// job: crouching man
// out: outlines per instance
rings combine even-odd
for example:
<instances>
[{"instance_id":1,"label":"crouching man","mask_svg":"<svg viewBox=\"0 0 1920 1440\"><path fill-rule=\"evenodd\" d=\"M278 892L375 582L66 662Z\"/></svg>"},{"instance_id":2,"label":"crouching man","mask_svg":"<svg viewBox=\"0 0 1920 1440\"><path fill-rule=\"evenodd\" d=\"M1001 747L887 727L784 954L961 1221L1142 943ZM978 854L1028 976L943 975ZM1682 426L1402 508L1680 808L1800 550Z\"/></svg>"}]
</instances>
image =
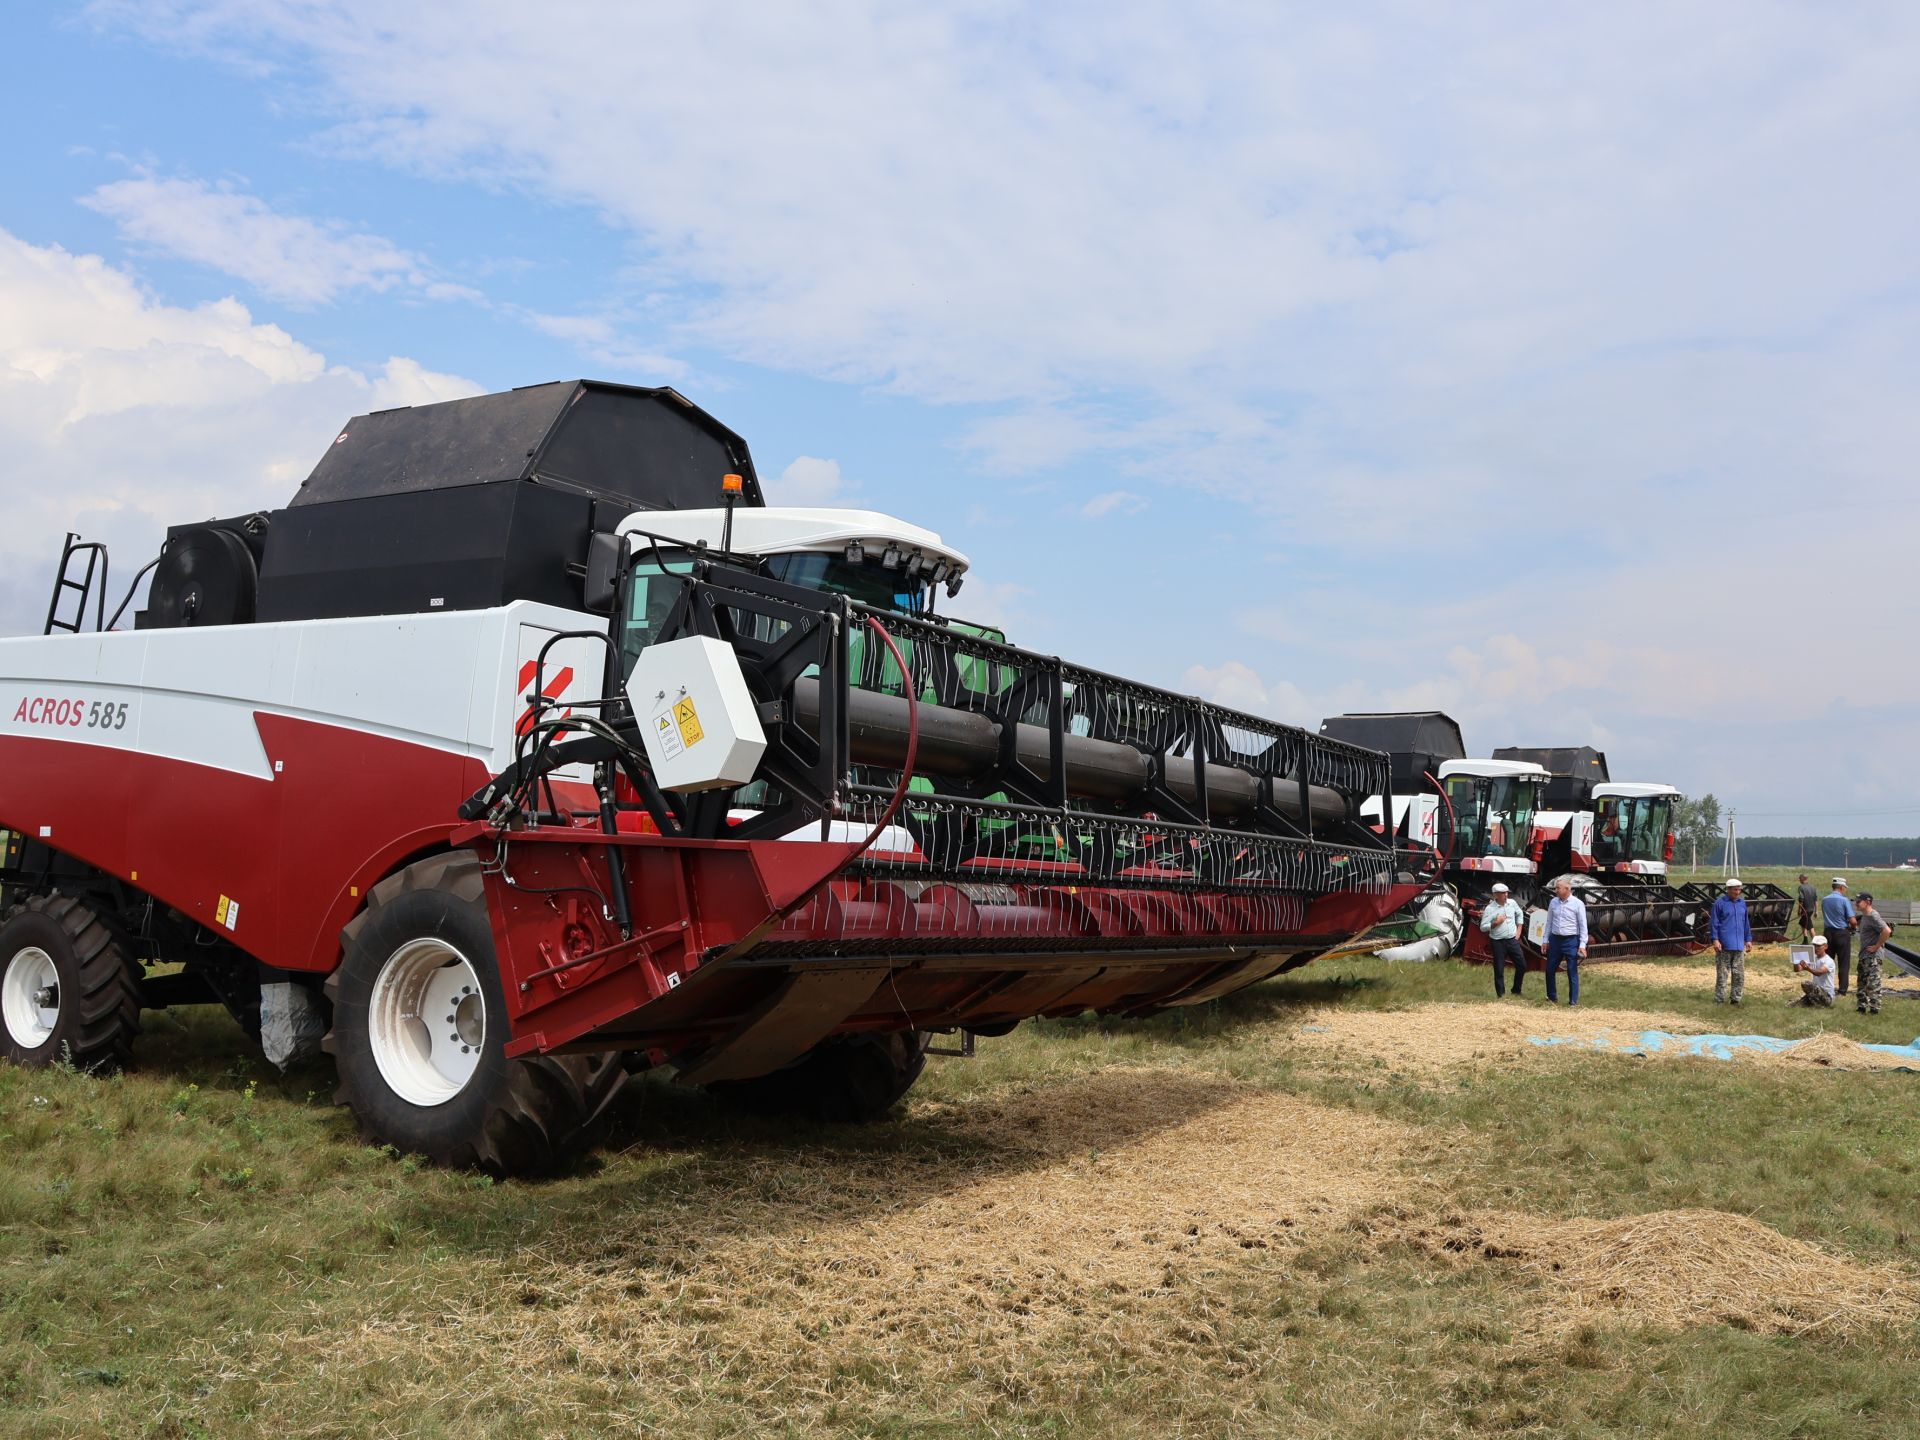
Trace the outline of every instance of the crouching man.
<instances>
[{"instance_id":1,"label":"crouching man","mask_svg":"<svg viewBox=\"0 0 1920 1440\"><path fill-rule=\"evenodd\" d=\"M1828 941L1824 935L1814 936L1811 943L1813 948L1811 958L1795 957L1793 964L1795 971L1803 976L1801 983L1802 997L1790 1003L1800 1006L1831 1009L1835 1002L1835 963L1828 952Z\"/></svg>"}]
</instances>

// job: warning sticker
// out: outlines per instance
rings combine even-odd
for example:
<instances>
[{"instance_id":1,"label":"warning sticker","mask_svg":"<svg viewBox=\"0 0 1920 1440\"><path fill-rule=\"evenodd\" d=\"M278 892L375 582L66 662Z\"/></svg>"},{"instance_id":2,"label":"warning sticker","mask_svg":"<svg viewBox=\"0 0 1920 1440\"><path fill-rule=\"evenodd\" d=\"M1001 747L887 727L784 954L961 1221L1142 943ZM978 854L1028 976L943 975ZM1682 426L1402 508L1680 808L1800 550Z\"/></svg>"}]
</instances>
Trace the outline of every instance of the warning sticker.
<instances>
[{"instance_id":1,"label":"warning sticker","mask_svg":"<svg viewBox=\"0 0 1920 1440\"><path fill-rule=\"evenodd\" d=\"M704 735L694 704L690 697L683 697L673 706L673 712L683 745L690 747L703 739Z\"/></svg>"},{"instance_id":2,"label":"warning sticker","mask_svg":"<svg viewBox=\"0 0 1920 1440\"><path fill-rule=\"evenodd\" d=\"M685 747L678 728L670 715L661 714L653 717L655 740L660 756L664 760L675 758L684 752Z\"/></svg>"},{"instance_id":3,"label":"warning sticker","mask_svg":"<svg viewBox=\"0 0 1920 1440\"><path fill-rule=\"evenodd\" d=\"M239 902L231 899L223 894L219 898L216 910L216 922L230 930L237 929Z\"/></svg>"}]
</instances>

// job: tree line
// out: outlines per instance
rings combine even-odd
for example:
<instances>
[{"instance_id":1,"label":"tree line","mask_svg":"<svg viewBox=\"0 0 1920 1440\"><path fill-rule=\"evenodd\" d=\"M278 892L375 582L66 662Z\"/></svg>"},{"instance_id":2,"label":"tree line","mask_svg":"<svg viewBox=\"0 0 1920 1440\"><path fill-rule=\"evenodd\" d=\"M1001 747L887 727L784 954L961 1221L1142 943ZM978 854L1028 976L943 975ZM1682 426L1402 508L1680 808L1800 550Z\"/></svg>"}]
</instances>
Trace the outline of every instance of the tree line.
<instances>
[{"instance_id":1,"label":"tree line","mask_svg":"<svg viewBox=\"0 0 1920 1440\"><path fill-rule=\"evenodd\" d=\"M1738 836L1740 861L1745 865L1796 866L1833 870L1849 866L1900 864L1910 858L1920 858L1920 837ZM1724 861L1724 815L1719 801L1711 793L1695 798L1684 798L1676 801L1673 824L1677 839L1675 860L1683 864L1690 860L1696 844L1701 865L1720 866Z\"/></svg>"}]
</instances>

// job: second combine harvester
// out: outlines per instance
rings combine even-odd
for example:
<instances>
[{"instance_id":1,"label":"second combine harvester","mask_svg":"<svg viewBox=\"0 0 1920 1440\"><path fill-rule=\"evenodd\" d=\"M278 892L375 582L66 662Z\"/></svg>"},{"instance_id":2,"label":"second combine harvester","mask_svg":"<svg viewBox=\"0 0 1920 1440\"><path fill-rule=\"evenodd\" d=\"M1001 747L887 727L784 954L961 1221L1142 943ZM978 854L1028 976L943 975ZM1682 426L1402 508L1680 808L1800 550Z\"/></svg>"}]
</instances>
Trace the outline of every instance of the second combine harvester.
<instances>
[{"instance_id":1,"label":"second combine harvester","mask_svg":"<svg viewBox=\"0 0 1920 1440\"><path fill-rule=\"evenodd\" d=\"M0 1045L14 1063L105 1069L127 1062L145 1008L217 1001L283 1062L325 1034L345 1100L369 1138L439 1160L511 1173L553 1167L584 1146L630 1067L659 1065L749 1103L854 1119L884 1111L920 1074L930 1034L999 1035L1030 1016L1143 1012L1217 998L1353 940L1425 882L1360 816L1364 802L1393 803L1386 756L1014 647L935 613L968 566L937 534L875 512L765 507L743 441L672 391L569 381L352 419L285 509L171 529L132 632L113 629L103 549L68 539L44 636L0 641L0 824L22 838L0 869Z\"/></svg>"}]
</instances>

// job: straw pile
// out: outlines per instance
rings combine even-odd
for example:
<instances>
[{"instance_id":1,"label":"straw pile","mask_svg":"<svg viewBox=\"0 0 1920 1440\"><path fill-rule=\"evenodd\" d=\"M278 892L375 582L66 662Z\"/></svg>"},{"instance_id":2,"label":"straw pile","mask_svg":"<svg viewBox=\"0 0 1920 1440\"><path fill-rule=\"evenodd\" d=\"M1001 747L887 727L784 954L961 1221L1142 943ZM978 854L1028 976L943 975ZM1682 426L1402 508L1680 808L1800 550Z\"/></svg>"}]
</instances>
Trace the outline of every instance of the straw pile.
<instances>
[{"instance_id":1,"label":"straw pile","mask_svg":"<svg viewBox=\"0 0 1920 1440\"><path fill-rule=\"evenodd\" d=\"M1568 1036L1626 1041L1651 1028L1678 1033L1698 1033L1705 1027L1684 1017L1656 1012L1582 1007L1573 1011L1510 999L1478 1004L1426 1004L1403 1010L1373 1011L1319 1009L1288 1023L1276 1036L1277 1043L1328 1052L1338 1058L1384 1068L1416 1078L1432 1078L1454 1070L1509 1066L1537 1060L1552 1052L1528 1043L1533 1036Z\"/></svg>"},{"instance_id":2,"label":"straw pile","mask_svg":"<svg viewBox=\"0 0 1920 1440\"><path fill-rule=\"evenodd\" d=\"M1599 1320L1625 1321L1674 1330L1717 1323L1766 1333L1852 1335L1911 1321L1920 1311L1920 1287L1897 1266L1867 1266L1789 1237L1749 1217L1716 1210L1686 1208L1608 1220L1550 1218L1505 1212L1453 1213L1427 1218L1391 1215L1374 1229L1382 1245L1406 1245L1448 1265L1496 1264L1521 1269L1539 1282L1545 1295L1534 1322L1539 1333L1559 1334Z\"/></svg>"},{"instance_id":3,"label":"straw pile","mask_svg":"<svg viewBox=\"0 0 1920 1440\"><path fill-rule=\"evenodd\" d=\"M356 1331L292 1328L266 1341L268 1374L330 1355L373 1366L385 1355L426 1378L465 1374L465 1383L533 1399L557 1368L598 1377L612 1388L692 1405L716 1391L744 1388L824 1404L865 1384L894 1385L904 1376L982 1405L1044 1382L1056 1400L1097 1390L1103 1373L1193 1351L1195 1373L1225 1374L1250 1362L1220 1340L1216 1326L1252 1278L1284 1266L1301 1244L1342 1230L1365 1209L1411 1194L1404 1129L1369 1117L1188 1072L1118 1069L990 1102L916 1105L909 1124L935 1130L902 1153L796 1151L694 1158L670 1205L640 1204L582 1234L555 1232L548 1246L455 1270L413 1294L401 1313L367 1318ZM501 1305L502 1289L524 1304Z\"/></svg>"},{"instance_id":4,"label":"straw pile","mask_svg":"<svg viewBox=\"0 0 1920 1440\"><path fill-rule=\"evenodd\" d=\"M1846 1036L1830 1032L1823 1032L1776 1052L1739 1052L1744 1056L1774 1064L1826 1066L1839 1069L1860 1070L1914 1068L1915 1062L1911 1057L1900 1057L1874 1050Z\"/></svg>"}]
</instances>

